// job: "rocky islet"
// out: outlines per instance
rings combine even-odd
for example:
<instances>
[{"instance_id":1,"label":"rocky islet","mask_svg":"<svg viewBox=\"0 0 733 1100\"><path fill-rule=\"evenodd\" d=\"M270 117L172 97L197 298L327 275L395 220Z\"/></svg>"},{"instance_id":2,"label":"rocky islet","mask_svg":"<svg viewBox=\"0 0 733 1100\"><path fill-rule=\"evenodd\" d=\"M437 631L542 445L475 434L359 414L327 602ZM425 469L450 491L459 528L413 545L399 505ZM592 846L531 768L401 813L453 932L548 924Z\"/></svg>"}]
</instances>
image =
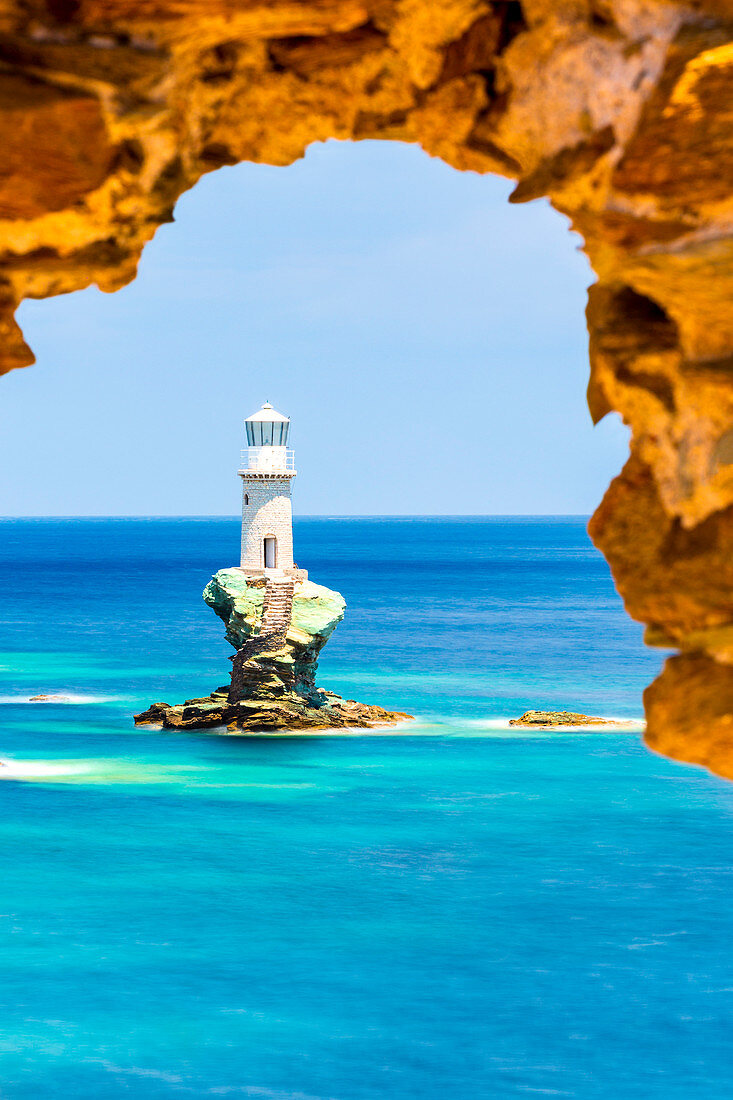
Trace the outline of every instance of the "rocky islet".
<instances>
[{"instance_id":1,"label":"rocky islet","mask_svg":"<svg viewBox=\"0 0 733 1100\"><path fill-rule=\"evenodd\" d=\"M543 729L565 727L595 727L628 728L631 723L619 720L587 715L580 713L564 711L553 711L531 710L522 714L519 718L510 720L508 724L513 727L531 727Z\"/></svg>"},{"instance_id":2,"label":"rocky islet","mask_svg":"<svg viewBox=\"0 0 733 1100\"><path fill-rule=\"evenodd\" d=\"M344 616L345 602L340 593L305 579L293 584L289 618L268 627L268 603L273 604L273 583L263 577L251 577L237 567L218 571L204 590L203 598L225 624L227 639L235 648L231 681L204 697L189 699L179 704L157 702L135 717L135 724L161 724L164 728L187 729L227 728L231 732L272 732L385 727L407 720L413 716L346 699L315 686L319 653Z\"/></svg>"}]
</instances>

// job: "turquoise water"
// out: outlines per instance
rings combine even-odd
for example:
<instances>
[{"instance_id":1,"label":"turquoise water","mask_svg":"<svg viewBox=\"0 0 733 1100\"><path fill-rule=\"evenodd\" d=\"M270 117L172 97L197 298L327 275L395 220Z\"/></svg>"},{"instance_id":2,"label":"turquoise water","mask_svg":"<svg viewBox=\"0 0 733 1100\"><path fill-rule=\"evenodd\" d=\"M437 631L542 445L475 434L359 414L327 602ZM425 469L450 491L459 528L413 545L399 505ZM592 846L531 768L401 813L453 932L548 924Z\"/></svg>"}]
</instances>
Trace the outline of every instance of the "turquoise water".
<instances>
[{"instance_id":1,"label":"turquoise water","mask_svg":"<svg viewBox=\"0 0 733 1100\"><path fill-rule=\"evenodd\" d=\"M62 1098L252 1097L265 1100L551 1096L588 1098L729 1096L732 1088L733 785L645 751L638 734L511 732L505 720L531 706L553 706L640 719L640 691L659 668L660 654L642 649L639 628L624 616L602 559L591 549L581 521L302 520L296 527L298 558L316 580L344 591L350 609L321 660L322 685L418 715L414 726L373 736L245 738L134 729L130 714L154 699L175 700L209 690L225 680L230 648L199 593L213 571L234 561L236 521L10 521L0 524L0 690L5 781L1 786L3 976L0 985L0 1094L4 1100ZM28 704L36 692L71 692L70 704Z\"/></svg>"}]
</instances>

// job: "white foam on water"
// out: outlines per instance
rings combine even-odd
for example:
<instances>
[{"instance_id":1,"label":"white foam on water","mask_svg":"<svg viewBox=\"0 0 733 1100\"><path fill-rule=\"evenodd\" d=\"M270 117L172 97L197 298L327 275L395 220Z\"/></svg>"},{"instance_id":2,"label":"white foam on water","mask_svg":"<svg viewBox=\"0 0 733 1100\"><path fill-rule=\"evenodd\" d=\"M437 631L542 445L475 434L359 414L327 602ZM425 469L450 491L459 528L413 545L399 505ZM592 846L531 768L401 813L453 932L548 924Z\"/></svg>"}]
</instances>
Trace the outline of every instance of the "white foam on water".
<instances>
[{"instance_id":1,"label":"white foam on water","mask_svg":"<svg viewBox=\"0 0 733 1100\"><path fill-rule=\"evenodd\" d=\"M47 699L36 699L26 695L0 695L0 705L17 705L30 704L38 706L62 705L102 704L127 701L127 696L118 696L72 693L49 694Z\"/></svg>"},{"instance_id":2,"label":"white foam on water","mask_svg":"<svg viewBox=\"0 0 733 1100\"><path fill-rule=\"evenodd\" d=\"M495 730L523 736L533 732L540 733L567 732L580 733L587 732L612 734L616 732L642 731L645 727L645 721L641 719L602 715L604 721L618 723L617 725L603 725L590 723L577 725L510 725L510 718L474 719L468 719L456 720L456 724L467 726L472 729Z\"/></svg>"},{"instance_id":3,"label":"white foam on water","mask_svg":"<svg viewBox=\"0 0 733 1100\"><path fill-rule=\"evenodd\" d=\"M0 779L16 780L21 779L51 779L59 777L87 774L92 771L92 767L88 763L76 761L63 761L51 762L39 760L23 760L2 758L0 762Z\"/></svg>"},{"instance_id":4,"label":"white foam on water","mask_svg":"<svg viewBox=\"0 0 733 1100\"><path fill-rule=\"evenodd\" d=\"M611 727L596 724L548 726L510 726L510 718L472 719L445 715L435 719L428 719L417 716L412 720L405 720L390 726L366 727L351 727L263 731L229 730L224 727L218 727L209 731L213 735L222 735L241 738L284 738L365 738L399 736L434 737L468 737L493 736L525 738L534 734L544 736L555 733L581 733L606 734L640 732L645 728L644 720L603 716L605 720L620 723Z\"/></svg>"}]
</instances>

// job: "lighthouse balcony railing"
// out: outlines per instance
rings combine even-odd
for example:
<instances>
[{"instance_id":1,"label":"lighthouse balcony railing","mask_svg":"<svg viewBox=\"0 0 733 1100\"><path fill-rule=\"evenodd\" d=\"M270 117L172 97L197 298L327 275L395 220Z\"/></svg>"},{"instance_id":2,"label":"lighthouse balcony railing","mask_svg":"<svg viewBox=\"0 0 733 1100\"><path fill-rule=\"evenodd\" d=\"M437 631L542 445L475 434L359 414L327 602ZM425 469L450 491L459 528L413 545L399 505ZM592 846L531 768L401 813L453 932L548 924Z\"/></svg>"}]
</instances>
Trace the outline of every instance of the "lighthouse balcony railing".
<instances>
[{"instance_id":1,"label":"lighthouse balcony railing","mask_svg":"<svg viewBox=\"0 0 733 1100\"><path fill-rule=\"evenodd\" d=\"M240 472L264 473L295 472L294 451L280 447L262 446L243 449L241 453Z\"/></svg>"}]
</instances>

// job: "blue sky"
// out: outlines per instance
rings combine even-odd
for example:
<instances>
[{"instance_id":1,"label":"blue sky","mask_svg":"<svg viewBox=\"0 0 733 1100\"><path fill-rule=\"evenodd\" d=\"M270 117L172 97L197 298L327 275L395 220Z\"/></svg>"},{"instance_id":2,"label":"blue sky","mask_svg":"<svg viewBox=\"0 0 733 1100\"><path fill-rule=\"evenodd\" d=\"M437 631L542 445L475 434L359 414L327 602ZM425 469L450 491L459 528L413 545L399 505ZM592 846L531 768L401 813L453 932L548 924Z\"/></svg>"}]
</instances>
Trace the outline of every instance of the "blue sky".
<instances>
[{"instance_id":1,"label":"blue sky","mask_svg":"<svg viewBox=\"0 0 733 1100\"><path fill-rule=\"evenodd\" d=\"M588 352L583 310L591 273L566 220L541 201L516 207L506 204L511 185L500 179L456 172L413 147L379 142L312 146L305 159L286 169L247 164L210 174L178 202L174 224L162 227L144 253L136 282L112 296L88 291L22 306L19 317L39 363L0 380L0 462L7 475L0 485L0 515L158 515L235 514L239 507L238 454L244 443L242 419L267 399L291 417L298 469L295 505L300 514L526 514L589 513L626 458L627 432L615 416L593 429L585 405Z\"/></svg>"}]
</instances>

